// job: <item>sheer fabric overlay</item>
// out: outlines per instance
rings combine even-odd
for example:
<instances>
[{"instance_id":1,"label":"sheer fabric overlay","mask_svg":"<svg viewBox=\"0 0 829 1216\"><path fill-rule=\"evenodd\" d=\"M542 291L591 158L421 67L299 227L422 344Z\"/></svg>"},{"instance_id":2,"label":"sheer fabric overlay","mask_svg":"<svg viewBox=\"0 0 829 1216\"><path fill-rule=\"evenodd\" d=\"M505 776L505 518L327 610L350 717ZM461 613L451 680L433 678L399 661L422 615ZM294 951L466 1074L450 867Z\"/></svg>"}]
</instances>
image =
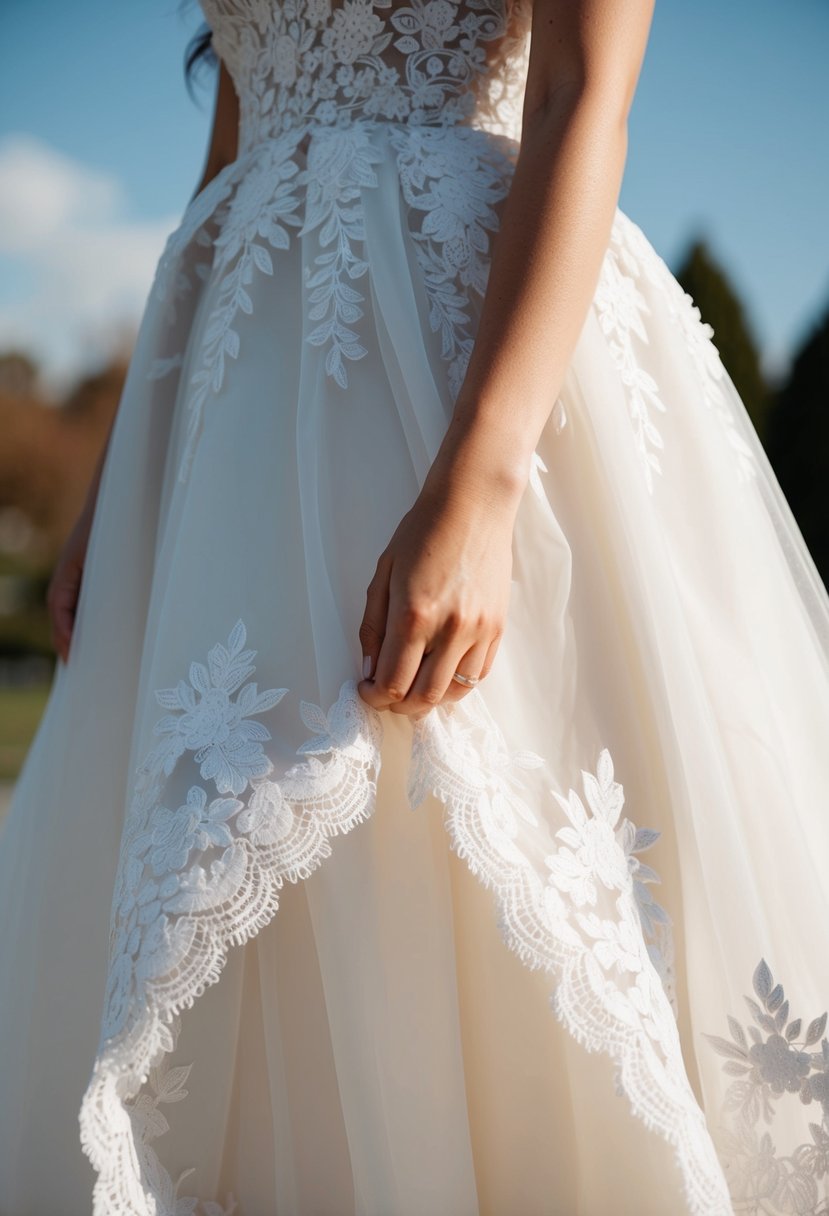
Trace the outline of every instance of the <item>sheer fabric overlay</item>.
<instances>
[{"instance_id":1,"label":"sheer fabric overlay","mask_svg":"<svg viewBox=\"0 0 829 1216\"><path fill-rule=\"evenodd\" d=\"M636 224L618 209L594 298L541 442L516 523L509 623L490 677L468 696L414 724L371 710L357 694L360 619L374 562L420 487L443 435L473 342L499 217L517 157L515 67L526 54L526 12L488 71L482 49L508 28L498 9L438 0L399 9L355 1L211 2L204 7L243 101L241 154L190 203L159 260L104 470L69 665L62 668L16 796L18 808L38 796L38 772L70 706L125 688L129 745L98 750L119 827L99 1043L80 1112L81 1146L95 1170L95 1215L252 1213L210 1159L211 1137L196 1145L193 1087L207 1052L185 1054L211 1024L211 989L231 1001L255 938L265 939L305 885L311 906L352 872L393 803L440 824L454 855L487 893L492 930L543 984L552 1041L564 1031L578 1047L560 1105L588 1162L592 1103L631 1151L629 1198L638 1211L829 1213L829 1118L826 957L826 724L829 719L829 601L748 418L700 314ZM424 1211L429 1200L382 1176L381 1154L357 1129L375 1127L365 1076L347 1081L355 1038L333 1039L354 1213ZM338 970L362 974L361 942L343 932L323 980L332 1027L362 1007ZM481 1164L475 1179L447 1166L457 1213L483 1204ZM558 1194L535 1198L538 1212L601 1210L568 1198L564 1173ZM273 1181L283 1211L313 1211L311 1191L282 1192ZM3 864L30 830L12 807ZM382 797L384 773L398 774L396 793ZM104 685L101 655L113 655Z\"/></svg>"}]
</instances>

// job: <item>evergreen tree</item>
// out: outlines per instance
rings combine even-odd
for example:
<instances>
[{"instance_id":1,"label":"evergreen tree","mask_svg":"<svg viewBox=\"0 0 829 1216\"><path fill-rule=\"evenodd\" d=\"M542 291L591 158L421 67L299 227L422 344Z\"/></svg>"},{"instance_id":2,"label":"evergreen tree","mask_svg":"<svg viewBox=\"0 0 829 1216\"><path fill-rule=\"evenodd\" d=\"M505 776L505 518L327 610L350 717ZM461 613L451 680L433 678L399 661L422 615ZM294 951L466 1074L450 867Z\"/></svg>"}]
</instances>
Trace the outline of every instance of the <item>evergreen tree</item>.
<instances>
[{"instance_id":1,"label":"evergreen tree","mask_svg":"<svg viewBox=\"0 0 829 1216\"><path fill-rule=\"evenodd\" d=\"M744 403L758 435L763 440L769 403L769 391L762 372L759 352L743 305L723 269L716 261L704 240L696 239L691 245L680 267L674 274L685 291L689 293L700 310L702 320L714 328L713 341L719 352L722 361Z\"/></svg>"},{"instance_id":2,"label":"evergreen tree","mask_svg":"<svg viewBox=\"0 0 829 1216\"><path fill-rule=\"evenodd\" d=\"M776 395L769 412L766 443L767 454L825 584L829 587L829 305L794 358L788 377Z\"/></svg>"}]
</instances>

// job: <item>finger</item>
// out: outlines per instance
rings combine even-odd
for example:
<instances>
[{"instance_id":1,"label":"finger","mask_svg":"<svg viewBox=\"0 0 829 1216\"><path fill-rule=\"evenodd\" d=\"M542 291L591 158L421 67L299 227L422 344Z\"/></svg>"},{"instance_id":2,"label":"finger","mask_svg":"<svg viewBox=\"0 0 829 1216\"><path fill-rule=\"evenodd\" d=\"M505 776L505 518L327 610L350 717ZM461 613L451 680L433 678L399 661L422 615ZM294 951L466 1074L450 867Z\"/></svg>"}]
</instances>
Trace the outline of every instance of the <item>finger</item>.
<instances>
[{"instance_id":1,"label":"finger","mask_svg":"<svg viewBox=\"0 0 829 1216\"><path fill-rule=\"evenodd\" d=\"M404 701L394 707L395 711L421 716L441 702L457 663L469 647L471 639L468 632L461 630L447 621L422 658L415 677Z\"/></svg>"},{"instance_id":2,"label":"finger","mask_svg":"<svg viewBox=\"0 0 829 1216\"><path fill-rule=\"evenodd\" d=\"M358 631L362 650L362 673L363 681L372 679L376 670L378 658L387 626L391 564L383 560L382 555L377 564L374 575L367 589L364 614Z\"/></svg>"},{"instance_id":3,"label":"finger","mask_svg":"<svg viewBox=\"0 0 829 1216\"><path fill-rule=\"evenodd\" d=\"M397 606L391 597L387 626L378 657L373 682L368 683L363 694L365 699L377 708L390 708L403 700L415 678L425 650L429 643L430 626L425 617L411 607Z\"/></svg>"},{"instance_id":4,"label":"finger","mask_svg":"<svg viewBox=\"0 0 829 1216\"><path fill-rule=\"evenodd\" d=\"M446 701L456 701L461 699L472 691L472 687L463 684L455 680L453 676L456 671L463 675L470 677L481 677L491 645L488 636L476 641L458 656L448 672L448 678L441 700Z\"/></svg>"}]
</instances>

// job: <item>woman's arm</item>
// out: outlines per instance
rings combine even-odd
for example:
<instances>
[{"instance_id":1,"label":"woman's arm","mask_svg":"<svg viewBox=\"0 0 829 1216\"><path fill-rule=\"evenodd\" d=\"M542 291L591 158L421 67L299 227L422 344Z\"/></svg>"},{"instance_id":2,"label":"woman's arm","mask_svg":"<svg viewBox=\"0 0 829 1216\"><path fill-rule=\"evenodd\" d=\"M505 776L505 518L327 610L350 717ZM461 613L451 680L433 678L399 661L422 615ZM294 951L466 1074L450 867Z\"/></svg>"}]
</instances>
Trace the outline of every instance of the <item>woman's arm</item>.
<instances>
[{"instance_id":1,"label":"woman's arm","mask_svg":"<svg viewBox=\"0 0 829 1216\"><path fill-rule=\"evenodd\" d=\"M553 406L594 294L619 195L627 149L627 121L646 46L654 0L535 0L521 148L493 250L488 284L473 352L435 473L439 477L449 463L455 481L464 466L474 485L487 494L499 483L516 505L529 476L530 459Z\"/></svg>"},{"instance_id":2,"label":"woman's arm","mask_svg":"<svg viewBox=\"0 0 829 1216\"><path fill-rule=\"evenodd\" d=\"M360 694L370 705L419 717L441 701L458 699L469 691L452 680L453 671L484 677L491 667L504 626L509 594L513 522L529 476L532 454L551 411L594 294L617 203L627 149L627 119L642 64L654 0L535 0L520 151L494 243L487 288L473 351L447 432L417 499L378 560L368 591L360 635L365 659Z\"/></svg>"}]
</instances>

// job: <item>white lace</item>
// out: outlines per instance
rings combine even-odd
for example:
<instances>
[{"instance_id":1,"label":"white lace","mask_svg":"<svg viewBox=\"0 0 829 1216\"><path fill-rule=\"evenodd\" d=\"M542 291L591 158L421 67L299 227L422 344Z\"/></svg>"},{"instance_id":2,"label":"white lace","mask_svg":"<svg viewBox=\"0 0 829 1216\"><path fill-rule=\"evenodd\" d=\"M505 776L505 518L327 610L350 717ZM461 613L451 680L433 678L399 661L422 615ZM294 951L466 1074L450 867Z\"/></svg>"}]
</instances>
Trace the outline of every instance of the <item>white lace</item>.
<instances>
[{"instance_id":1,"label":"white lace","mask_svg":"<svg viewBox=\"0 0 829 1216\"><path fill-rule=\"evenodd\" d=\"M721 1113L720 1152L727 1165L731 1189L740 1211L754 1215L796 1213L800 1216L829 1216L829 1040L826 1036L827 1015L825 1011L805 1026L800 1017L792 1017L783 987L775 981L766 961L761 959L753 975L754 996L744 998L752 1020L745 1029L737 1018L728 1016L729 1039L707 1034L714 1050L725 1059L724 1072L733 1079L728 1087ZM797 1103L820 1111L809 1124L810 1139L784 1153L776 1143L769 1129L780 1104Z\"/></svg>"},{"instance_id":2,"label":"white lace","mask_svg":"<svg viewBox=\"0 0 829 1216\"><path fill-rule=\"evenodd\" d=\"M654 413L666 413L668 408L653 377L642 366L636 350L636 340L647 345L648 335L644 320L650 311L640 288L643 278L659 288L659 299L669 319L680 330L694 365L701 401L715 416L734 455L737 478L745 483L757 476L756 458L741 434L723 387L726 372L712 340L714 329L701 320L701 313L639 228L629 217L617 208L609 245L602 266L593 305L628 397L629 409L648 490L654 492L653 473L662 474L660 455L665 443L654 421Z\"/></svg>"},{"instance_id":3,"label":"white lace","mask_svg":"<svg viewBox=\"0 0 829 1216\"><path fill-rule=\"evenodd\" d=\"M232 76L240 99L240 153L286 131L312 126L350 127L355 121L379 118L413 125L469 122L515 139L519 137L531 10L526 0L512 1L507 9L499 0L415 0L405 7L385 0L280 0L200 0L213 34L213 45Z\"/></svg>"},{"instance_id":4,"label":"white lace","mask_svg":"<svg viewBox=\"0 0 829 1216\"><path fill-rule=\"evenodd\" d=\"M151 377L179 374L184 363L176 309L197 278L212 277L213 303L187 387L188 437L180 475L186 477L206 405L242 350L253 276L274 274L273 254L290 248L291 232L317 232L321 252L305 272L312 326L305 340L325 351L325 374L346 389L348 363L367 353L358 328L365 299L358 286L366 271L361 191L376 186L376 167L388 146L393 150L435 332L439 334L452 392L461 384L472 341L469 295L485 291L490 239L514 168L527 49L527 9L522 2L508 23L501 5L483 0L421 0L405 8L354 0L333 8L327 0L204 0L217 50L232 72L241 100L240 154L192 202L162 255L152 292L168 323L170 349L160 350ZM276 914L282 884L304 880L331 852L331 837L350 830L372 813L380 764L382 723L347 680L329 710L303 702L300 711L313 736L278 780L264 747L271 735L258 717L277 708L286 689L258 690L242 621L183 680L156 695L167 713L157 724L158 741L136 773L113 899L108 981L99 1053L80 1113L82 1145L96 1169L95 1216L227 1216L235 1207L179 1194L186 1171L173 1184L152 1144L167 1129L160 1105L183 1099L190 1065L165 1070L164 1057L176 1047L180 1016L221 973L230 947L247 941ZM732 1211L720 1165L685 1072L673 1011L672 951L668 918L647 890L657 876L637 856L655 837L620 817L624 798L607 750L599 754L596 774L582 773L584 794L548 792L567 820L541 869L521 848L520 826L537 818L522 791L522 771L544 765L532 752L510 753L479 692L414 724L409 797L415 807L429 791L444 801L450 844L495 895L503 937L526 964L555 976L555 1014L586 1049L608 1053L633 1112L674 1146L692 1214L722 1216ZM705 403L721 418L745 475L752 469L718 387L723 372L698 313L635 227L619 211L595 304L624 381L649 484L663 443L651 416L666 407L637 364L633 339L642 337L642 276L659 285L699 370ZM186 765L194 775L175 795Z\"/></svg>"},{"instance_id":5,"label":"white lace","mask_svg":"<svg viewBox=\"0 0 829 1216\"><path fill-rule=\"evenodd\" d=\"M513 0L508 13L498 0L418 0L408 8L353 0L333 8L328 0L205 0L203 7L214 32L214 46L232 74L241 103L238 159L193 201L162 259L163 268L189 240L215 249L214 260L200 263L200 273L216 275L215 301L188 390L189 427L179 477L187 478L207 402L224 385L227 359L236 359L243 343L237 320L253 308L248 288L255 274L273 275L273 252L289 248L291 227L303 235L316 231L322 251L304 271L312 327L304 340L325 350L324 371L341 389L348 386L347 363L368 353L357 328L365 298L356 284L366 273L361 192L378 184L374 167L382 160L385 135L393 145L431 308L430 325L440 336L452 394L460 388L472 344L468 306L469 291L483 294L487 278L489 238L499 224L491 205L506 196L517 150L529 41L529 0ZM148 374L155 380L182 367L182 350L172 350L156 358ZM193 286L181 272L172 286L172 303Z\"/></svg>"},{"instance_id":6,"label":"white lace","mask_svg":"<svg viewBox=\"0 0 829 1216\"><path fill-rule=\"evenodd\" d=\"M348 387L347 363L364 357L369 351L359 329L365 298L357 284L367 273L361 192L377 186L376 166L383 160L386 139L392 149L430 309L429 325L439 336L452 398L460 391L475 337L468 307L473 294L483 298L489 273L491 239L500 227L496 205L508 195L519 144L531 14L530 0L513 0L507 10L500 0L419 0L406 8L365 0L345 0L334 8L329 0L202 0L216 49L232 74L240 100L239 156L191 204L167 245L155 283L169 295L167 318L174 320L176 300L193 289L189 277L179 266L172 277L165 272L191 243L207 251L194 270L204 278L215 275L214 302L187 391L188 429L179 478L188 475L208 399L224 386L227 359L236 359L244 342L238 319L254 309L248 289L255 274L274 275L273 253L289 249L292 229L302 236L316 231L322 251L304 270L310 323L305 342L325 350L324 373L343 389ZM724 369L699 311L635 224L617 209L593 304L626 390L646 483L651 493L665 443L653 417L668 408L653 377L643 369L635 344L649 341L644 321L649 310L639 286L644 279L659 287L669 317L681 331L697 372L701 401L715 414L735 454L740 480L756 475L754 455L741 435L722 388ZM155 358L148 375L155 380L181 369L184 352L175 348Z\"/></svg>"},{"instance_id":7,"label":"white lace","mask_svg":"<svg viewBox=\"0 0 829 1216\"><path fill-rule=\"evenodd\" d=\"M173 1183L152 1145L168 1126L158 1104L180 1100L190 1065L165 1070L163 1056L176 1048L180 1014L220 977L230 947L250 939L275 916L283 882L303 880L331 853L331 836L349 831L372 813L381 761L382 717L360 699L354 680L346 680L329 711L303 701L300 714L312 734L278 781L263 746L272 736L258 718L280 705L286 689L258 690L244 624L238 620L225 644L218 644L173 687L155 693L165 713L155 725L156 742L138 769L113 895L109 969L99 1051L80 1113L82 1146L98 1172L94 1195L94 1216L215 1216L233 1211L232 1195L223 1207L178 1194L187 1170ZM413 808L430 792L444 802L450 844L495 896L502 937L526 964L555 976L554 1011L566 1027L588 1050L608 1052L634 1113L675 1146L691 1211L702 1216L731 1213L724 1180L702 1115L685 1074L672 1006L668 918L646 889L658 876L637 857L657 836L620 818L624 797L606 749L599 755L597 774L582 773L585 803L576 792L549 794L568 819L540 870L520 846L520 824L539 825L523 790L521 772L544 767L544 759L527 750L511 753L477 690L469 696L414 723L408 797ZM178 806L167 798L185 760L193 775Z\"/></svg>"}]
</instances>

